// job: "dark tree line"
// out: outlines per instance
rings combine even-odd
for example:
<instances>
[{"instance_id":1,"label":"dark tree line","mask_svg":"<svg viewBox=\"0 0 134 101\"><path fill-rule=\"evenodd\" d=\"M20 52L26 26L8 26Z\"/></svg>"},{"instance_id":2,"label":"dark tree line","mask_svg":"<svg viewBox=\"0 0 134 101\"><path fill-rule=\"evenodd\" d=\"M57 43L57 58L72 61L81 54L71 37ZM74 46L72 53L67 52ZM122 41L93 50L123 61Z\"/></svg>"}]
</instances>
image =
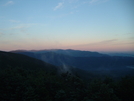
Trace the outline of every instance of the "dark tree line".
<instances>
[{"instance_id":1,"label":"dark tree line","mask_svg":"<svg viewBox=\"0 0 134 101\"><path fill-rule=\"evenodd\" d=\"M95 79L91 79L85 82L80 78L67 72L60 75L55 74L50 72L46 72L45 70L31 70L25 69L22 67L18 67L14 68L10 67L9 68L1 69L0 72L0 101L64 101L114 101L133 101L134 95L134 77L125 77L119 80L114 81L114 80L108 77L104 79L97 78Z\"/></svg>"}]
</instances>

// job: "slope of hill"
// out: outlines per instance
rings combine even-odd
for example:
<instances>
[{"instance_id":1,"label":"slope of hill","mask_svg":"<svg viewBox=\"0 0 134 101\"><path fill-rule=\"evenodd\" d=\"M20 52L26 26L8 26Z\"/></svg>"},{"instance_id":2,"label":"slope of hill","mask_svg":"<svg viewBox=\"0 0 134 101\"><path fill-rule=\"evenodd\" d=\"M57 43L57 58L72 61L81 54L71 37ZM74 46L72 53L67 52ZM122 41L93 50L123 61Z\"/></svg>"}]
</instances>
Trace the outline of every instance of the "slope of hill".
<instances>
[{"instance_id":1,"label":"slope of hill","mask_svg":"<svg viewBox=\"0 0 134 101\"><path fill-rule=\"evenodd\" d=\"M32 51L26 52L16 52L19 54L23 54L34 58L39 59L48 63L61 67L65 67L65 66L69 68L68 70L70 69L69 67L75 68L76 71L77 71L76 69L85 70L89 72L89 74L100 75L108 75L116 78L117 77L123 76L126 75L134 75L134 69L127 67L129 66L133 67L134 65L134 58L132 57L113 56L104 55L98 56L92 56L86 57L81 55L81 57L78 57L69 55L56 52L54 51L67 51L67 50L50 50L44 51L38 51L30 52ZM88 76L88 73L84 73L87 74ZM68 51L72 51L72 50L70 50ZM80 70L79 73L80 75ZM74 52L74 49L73 51ZM76 52L77 54L77 51Z\"/></svg>"},{"instance_id":2,"label":"slope of hill","mask_svg":"<svg viewBox=\"0 0 134 101\"><path fill-rule=\"evenodd\" d=\"M19 54L4 52L0 51L0 101L64 101L96 101L125 101L130 100L128 101L133 101L134 82L134 78L132 77L126 77L119 80L115 82L113 79L109 78L105 78L101 79L99 75L94 75L95 73L93 70L92 73L82 70L70 67L71 66L63 65L63 69L62 67L56 67L50 64L43 62L43 61ZM57 68L61 68L61 70L69 69L69 71L73 73L73 75L68 72L63 73L59 75L55 75L54 73L50 73ZM90 76L86 82L82 79L79 77L87 78L85 77Z\"/></svg>"},{"instance_id":3,"label":"slope of hill","mask_svg":"<svg viewBox=\"0 0 134 101\"><path fill-rule=\"evenodd\" d=\"M22 67L26 69L34 70L43 69L49 71L51 70L54 71L52 70L56 71L57 67L52 65L40 60L26 56L26 55L17 54L13 53L0 51L0 67L1 69L13 67L15 68L16 67Z\"/></svg>"}]
</instances>

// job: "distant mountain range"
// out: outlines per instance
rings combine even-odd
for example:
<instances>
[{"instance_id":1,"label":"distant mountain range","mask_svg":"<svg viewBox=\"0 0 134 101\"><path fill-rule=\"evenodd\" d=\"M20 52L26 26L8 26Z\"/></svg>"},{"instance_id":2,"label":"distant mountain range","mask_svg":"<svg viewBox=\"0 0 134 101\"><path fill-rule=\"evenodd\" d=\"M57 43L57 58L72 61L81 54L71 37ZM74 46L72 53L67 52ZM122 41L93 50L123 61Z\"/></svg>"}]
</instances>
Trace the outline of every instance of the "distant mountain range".
<instances>
[{"instance_id":1,"label":"distant mountain range","mask_svg":"<svg viewBox=\"0 0 134 101\"><path fill-rule=\"evenodd\" d=\"M134 52L123 52L125 53L121 52L110 52L112 53L108 52L110 53L106 52L105 53L103 52L105 54L107 54L111 56L123 56L130 57L134 57Z\"/></svg>"},{"instance_id":2,"label":"distant mountain range","mask_svg":"<svg viewBox=\"0 0 134 101\"><path fill-rule=\"evenodd\" d=\"M27 55L27 56L38 59L43 61L54 65L60 67L64 67L62 68L69 70L73 68L74 70L74 68L82 70L87 71L94 74L94 73L99 74L110 75L115 76L119 75L134 74L134 69L130 68L127 67L133 67L134 65L134 59L133 57L119 56L111 56L104 54L103 54L96 52L85 51L75 50L67 50L57 49L55 50L49 50L31 51L11 51L11 52L19 54ZM67 68L63 68L65 67L67 67Z\"/></svg>"},{"instance_id":3,"label":"distant mountain range","mask_svg":"<svg viewBox=\"0 0 134 101\"><path fill-rule=\"evenodd\" d=\"M93 51L94 56L88 55L88 57L84 55L83 57L78 54L79 55L78 57L65 54L63 54L57 53L53 50L48 51L48 50L44 52L42 51L18 51L6 52L0 51L0 69L5 68L10 68L21 67L25 69L35 70L44 69L45 71L57 73L64 73L68 71L74 75L78 75L83 78L89 79L90 78L97 77L110 76L114 78L117 78L121 76L128 75L134 75L134 58L132 57L111 56L94 52ZM64 50L62 50L62 53L63 53ZM68 51L66 50L65 50L66 53ZM78 51L81 52L85 52L83 51ZM86 53L82 53L80 54L84 54ZM99 56L95 55L98 54ZM75 52L75 50L72 51Z\"/></svg>"},{"instance_id":4,"label":"distant mountain range","mask_svg":"<svg viewBox=\"0 0 134 101\"><path fill-rule=\"evenodd\" d=\"M134 59L133 57L117 56L111 56L104 54L103 54L96 52L85 51L75 50L63 50L59 49L57 50L49 50L33 51L11 51L11 52L25 55L41 60L54 65L59 66L66 65L82 69L90 69L102 67L107 67L105 68L114 67L118 67L129 66L134 65Z\"/></svg>"},{"instance_id":5,"label":"distant mountain range","mask_svg":"<svg viewBox=\"0 0 134 101\"><path fill-rule=\"evenodd\" d=\"M20 53L29 53L27 52L37 53L35 54L40 53L41 54L42 53L46 53L51 52L59 54L71 56L76 57L93 57L91 56L95 57L94 56L96 57L107 56L109 55L99 53L97 52L85 51L75 50L69 49L65 50L61 49L52 49L50 50L37 50L39 51L35 50L29 50L31 51L23 50L19 50L11 51L9 52Z\"/></svg>"}]
</instances>

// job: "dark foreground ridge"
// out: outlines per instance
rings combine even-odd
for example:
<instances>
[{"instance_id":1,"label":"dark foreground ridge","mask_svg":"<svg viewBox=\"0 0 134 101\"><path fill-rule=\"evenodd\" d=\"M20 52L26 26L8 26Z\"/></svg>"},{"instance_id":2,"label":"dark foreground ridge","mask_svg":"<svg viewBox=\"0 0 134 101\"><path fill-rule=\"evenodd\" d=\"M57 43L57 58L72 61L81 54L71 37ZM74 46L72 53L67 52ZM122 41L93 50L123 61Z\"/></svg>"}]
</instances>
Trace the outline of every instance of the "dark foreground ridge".
<instances>
[{"instance_id":1,"label":"dark foreground ridge","mask_svg":"<svg viewBox=\"0 0 134 101\"><path fill-rule=\"evenodd\" d=\"M52 65L48 64L36 59L28 57L23 55L5 52L0 51L0 101L133 101L134 91L134 77L125 77L115 81L111 78L107 77L102 79L98 77L94 78L90 78L89 80L85 81L82 79L77 75L73 75L68 72L59 74L58 75L53 71L56 67ZM45 69L47 68L52 68L50 69Z\"/></svg>"},{"instance_id":2,"label":"dark foreground ridge","mask_svg":"<svg viewBox=\"0 0 134 101\"><path fill-rule=\"evenodd\" d=\"M1 70L3 67L3 69L12 67L13 68L18 67L30 70L38 70L43 69L47 71L53 71L55 72L57 68L56 66L50 64L40 60L26 56L26 55L17 54L13 53L0 51L0 64Z\"/></svg>"}]
</instances>

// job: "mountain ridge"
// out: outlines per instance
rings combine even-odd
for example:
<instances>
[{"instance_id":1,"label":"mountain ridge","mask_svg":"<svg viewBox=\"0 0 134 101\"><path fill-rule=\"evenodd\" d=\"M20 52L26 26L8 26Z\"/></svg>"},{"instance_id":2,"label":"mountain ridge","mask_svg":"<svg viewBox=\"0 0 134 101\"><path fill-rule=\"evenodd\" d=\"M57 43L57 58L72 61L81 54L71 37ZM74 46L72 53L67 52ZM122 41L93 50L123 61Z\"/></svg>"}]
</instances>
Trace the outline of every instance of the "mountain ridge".
<instances>
[{"instance_id":1,"label":"mountain ridge","mask_svg":"<svg viewBox=\"0 0 134 101\"><path fill-rule=\"evenodd\" d=\"M118 77L126 75L134 75L134 69L132 68L127 68L134 66L134 58L130 57L111 56L93 57L74 57L66 55L54 53L54 52L39 53L27 52L12 53L8 52L2 52L6 54L8 59L6 63L5 61L6 67L8 62L9 63L11 64L11 59L9 60L11 54L13 54L15 59L13 62L14 65L11 66L20 66L22 65L19 64L23 64L23 65L22 66L27 67L29 66L32 67L31 70L35 65L34 63L36 59L36 61L40 61L41 62L36 68L41 68L39 67L41 64L42 68L45 63L47 67L48 66L49 67L45 69L49 71L54 70L54 72L58 73L69 72L73 74L77 74L84 78L88 78L93 77L96 75L97 76L103 77L105 75L117 78ZM26 60L28 59L31 61L31 60L35 60L33 62L23 62L23 60ZM1 51L0 53L0 60L4 59L1 56ZM22 57L21 61L19 59L21 55L21 58L22 56L25 57L24 59ZM28 65L24 65L25 64L31 64L27 66ZM19 61L21 62L19 63L18 61ZM25 56L26 55L28 56ZM54 68L53 67L54 65Z\"/></svg>"},{"instance_id":2,"label":"mountain ridge","mask_svg":"<svg viewBox=\"0 0 134 101\"><path fill-rule=\"evenodd\" d=\"M41 52L40 51L38 52L28 52L30 51L22 52L17 52L15 53L22 54L35 58L39 59L46 62L54 65L59 66L63 64L64 64L81 68L82 70L83 65L85 65L84 68L91 67L89 68L96 66L121 66L126 65L124 66L134 65L134 58L132 57L117 56L113 56L105 55L101 54L101 56L99 53L99 56L94 55L86 56L84 55L83 57L81 54L81 57L77 56L76 56L65 54L68 50L56 50L56 53L54 49L54 51L47 51L49 50ZM84 51L80 51L76 50L76 53L78 52L82 52ZM71 50L72 51L73 51L74 54L75 50L72 50ZM85 53L88 54L88 53L89 52ZM69 53L70 51L69 49L69 51ZM66 52L63 52L64 51Z\"/></svg>"},{"instance_id":3,"label":"mountain ridge","mask_svg":"<svg viewBox=\"0 0 134 101\"><path fill-rule=\"evenodd\" d=\"M26 50L18 50L8 51L10 52L17 53L22 52L26 52L39 53L53 52L60 54L73 56L74 57L82 57L80 56L84 57L97 56L97 57L101 56L105 56L103 55L108 56L107 54L99 53L99 52L85 51L79 50L65 49L66 50L60 49L47 49L45 50L28 50L30 51Z\"/></svg>"}]
</instances>

